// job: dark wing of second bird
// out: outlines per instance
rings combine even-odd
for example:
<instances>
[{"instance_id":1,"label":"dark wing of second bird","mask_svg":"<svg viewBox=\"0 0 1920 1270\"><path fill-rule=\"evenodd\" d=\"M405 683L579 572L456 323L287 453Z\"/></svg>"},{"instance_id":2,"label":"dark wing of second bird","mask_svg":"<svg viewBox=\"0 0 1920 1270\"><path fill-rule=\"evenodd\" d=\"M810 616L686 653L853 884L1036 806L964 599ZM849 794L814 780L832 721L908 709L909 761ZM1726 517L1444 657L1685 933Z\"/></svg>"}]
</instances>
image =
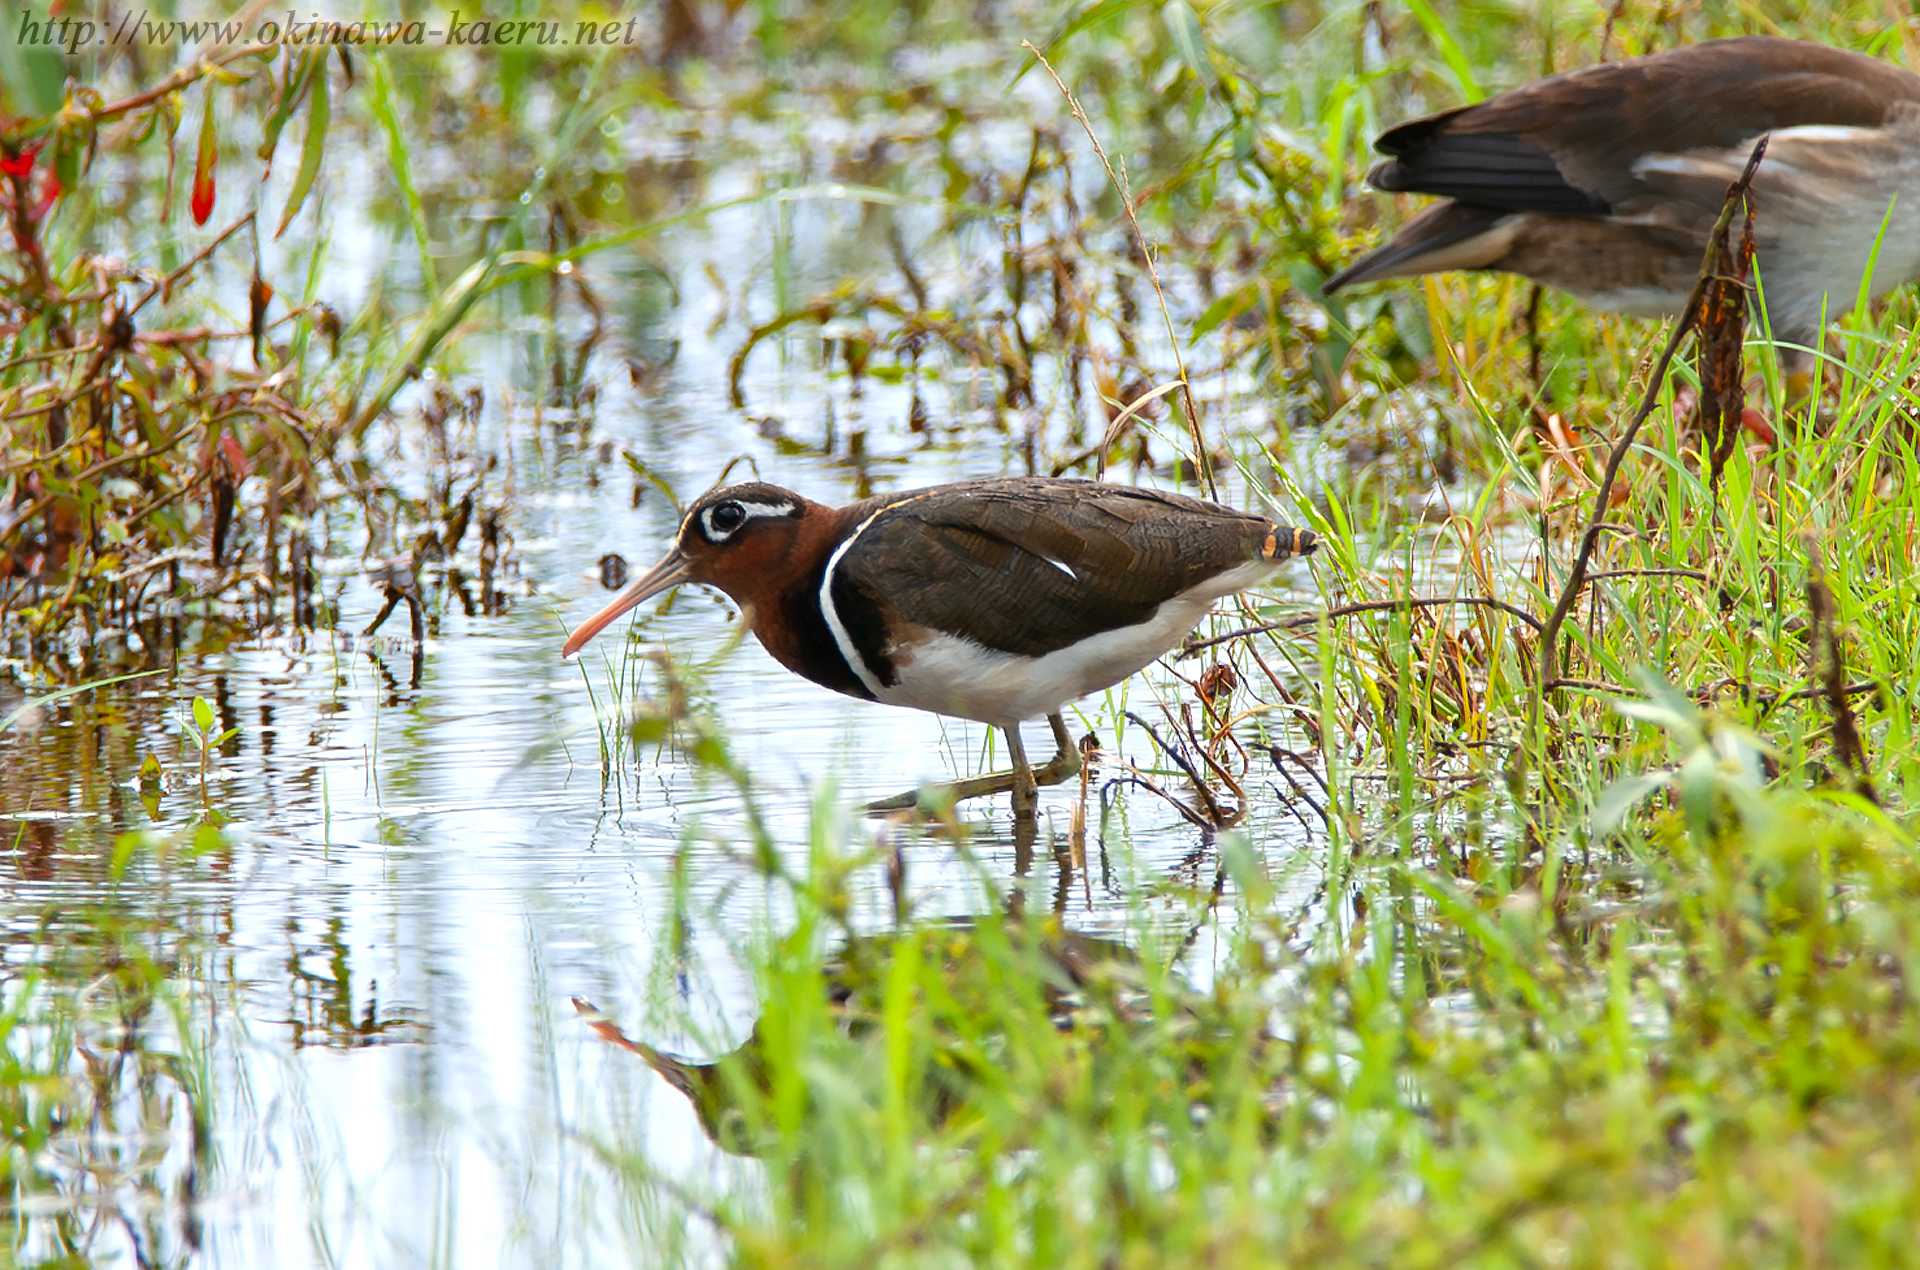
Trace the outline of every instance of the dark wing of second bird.
<instances>
[{"instance_id":1,"label":"dark wing of second bird","mask_svg":"<svg viewBox=\"0 0 1920 1270\"><path fill-rule=\"evenodd\" d=\"M835 571L831 599L868 666L885 666L886 630L922 628L964 636L991 649L1029 656L1045 655L1099 633L1144 622L1170 597L1259 557L1273 526L1269 520L1173 494L1086 481L1028 479L938 487L884 506L847 551ZM1282 528L1279 559L1286 555L1293 531Z\"/></svg>"},{"instance_id":2,"label":"dark wing of second bird","mask_svg":"<svg viewBox=\"0 0 1920 1270\"><path fill-rule=\"evenodd\" d=\"M1368 174L1376 188L1430 193L1508 211L1606 214L1645 191L1633 165L1647 154L1730 148L1773 130L1812 124L1878 127L1897 100L1920 100L1920 77L1882 60L1805 41L1742 36L1680 49L1661 56L1606 63L1541 80L1482 103L1403 124L1381 135L1375 147L1391 157Z\"/></svg>"}]
</instances>

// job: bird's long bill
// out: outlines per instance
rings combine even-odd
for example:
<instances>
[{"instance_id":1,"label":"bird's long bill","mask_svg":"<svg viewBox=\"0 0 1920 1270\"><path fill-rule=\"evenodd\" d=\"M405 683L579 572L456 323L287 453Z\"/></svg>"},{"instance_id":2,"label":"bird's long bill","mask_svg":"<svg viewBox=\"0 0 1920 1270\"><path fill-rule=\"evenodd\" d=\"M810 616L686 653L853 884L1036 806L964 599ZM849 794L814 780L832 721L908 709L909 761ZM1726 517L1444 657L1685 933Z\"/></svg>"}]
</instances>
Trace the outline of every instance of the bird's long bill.
<instances>
[{"instance_id":1,"label":"bird's long bill","mask_svg":"<svg viewBox=\"0 0 1920 1270\"><path fill-rule=\"evenodd\" d=\"M643 575L627 586L606 606L573 631L562 648L563 659L571 657L597 634L621 615L646 600L686 581L690 563L676 547Z\"/></svg>"}]
</instances>

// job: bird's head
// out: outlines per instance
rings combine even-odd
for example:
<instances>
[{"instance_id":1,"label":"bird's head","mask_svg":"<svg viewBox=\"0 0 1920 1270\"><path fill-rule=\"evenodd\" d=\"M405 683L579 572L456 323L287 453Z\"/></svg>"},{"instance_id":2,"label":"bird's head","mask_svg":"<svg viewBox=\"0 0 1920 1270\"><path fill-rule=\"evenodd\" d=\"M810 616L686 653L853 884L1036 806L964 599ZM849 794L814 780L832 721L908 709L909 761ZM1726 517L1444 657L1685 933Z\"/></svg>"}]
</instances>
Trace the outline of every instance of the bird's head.
<instances>
[{"instance_id":1,"label":"bird's head","mask_svg":"<svg viewBox=\"0 0 1920 1270\"><path fill-rule=\"evenodd\" d=\"M758 481L722 487L703 495L687 509L672 550L572 633L563 648L563 657L569 657L622 614L650 598L688 581L716 586L746 608L753 609L757 597L784 584L790 576L791 564L809 531L822 525L830 510L784 488Z\"/></svg>"}]
</instances>

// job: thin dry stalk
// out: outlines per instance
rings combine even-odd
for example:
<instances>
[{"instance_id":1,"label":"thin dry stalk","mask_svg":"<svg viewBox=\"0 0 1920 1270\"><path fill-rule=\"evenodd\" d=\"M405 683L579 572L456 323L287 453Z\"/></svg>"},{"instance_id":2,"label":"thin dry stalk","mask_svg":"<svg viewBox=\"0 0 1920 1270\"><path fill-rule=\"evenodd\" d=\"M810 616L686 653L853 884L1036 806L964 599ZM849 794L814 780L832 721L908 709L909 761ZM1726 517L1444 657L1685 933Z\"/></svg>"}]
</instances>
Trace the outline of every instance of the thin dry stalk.
<instances>
[{"instance_id":1,"label":"thin dry stalk","mask_svg":"<svg viewBox=\"0 0 1920 1270\"><path fill-rule=\"evenodd\" d=\"M1327 610L1323 613L1310 613L1244 628L1206 639L1185 643L1176 654L1182 659L1219 644L1277 630L1303 629L1314 625L1323 618L1334 619L1370 612L1400 611L1461 605L1493 609L1513 617L1537 633L1543 629L1539 619L1519 607L1491 597L1471 596L1450 597L1416 597L1352 603Z\"/></svg>"},{"instance_id":2,"label":"thin dry stalk","mask_svg":"<svg viewBox=\"0 0 1920 1270\"><path fill-rule=\"evenodd\" d=\"M1836 757L1851 776L1855 793L1878 805L1877 795L1871 780L1869 760L1850 705L1836 620L1836 604L1825 577L1823 557L1818 544L1809 534L1806 542L1809 564L1809 575L1806 587L1810 623L1809 674L1818 695L1823 697L1832 720L1832 736Z\"/></svg>"},{"instance_id":3,"label":"thin dry stalk","mask_svg":"<svg viewBox=\"0 0 1920 1270\"><path fill-rule=\"evenodd\" d=\"M1648 379L1641 405L1613 448L1595 497L1594 509L1554 609L1540 629L1538 681L1535 688L1532 720L1536 737L1542 717L1545 695L1558 676L1557 647L1559 633L1588 579L1588 566L1606 522L1614 483L1640 429L1653 410L1670 365L1680 343L1697 322L1703 296L1715 274L1716 244L1722 242L1764 155L1769 137L1763 135L1756 143L1741 177L1732 184L1709 239L1709 246L1697 281Z\"/></svg>"},{"instance_id":4,"label":"thin dry stalk","mask_svg":"<svg viewBox=\"0 0 1920 1270\"><path fill-rule=\"evenodd\" d=\"M1082 126L1116 191L1120 194L1124 211L1154 289L1167 330L1169 346L1176 364L1183 408L1186 414L1194 451L1193 460L1210 498L1217 498L1217 490L1200 425L1198 412L1168 303L1158 275L1153 252L1137 219L1134 200L1123 172L1116 172L1080 103L1044 55L1029 41L1022 40L1022 46L1032 53L1053 80L1069 105L1072 116ZM1103 451L1097 467L1098 476L1104 478L1105 456Z\"/></svg>"}]
</instances>

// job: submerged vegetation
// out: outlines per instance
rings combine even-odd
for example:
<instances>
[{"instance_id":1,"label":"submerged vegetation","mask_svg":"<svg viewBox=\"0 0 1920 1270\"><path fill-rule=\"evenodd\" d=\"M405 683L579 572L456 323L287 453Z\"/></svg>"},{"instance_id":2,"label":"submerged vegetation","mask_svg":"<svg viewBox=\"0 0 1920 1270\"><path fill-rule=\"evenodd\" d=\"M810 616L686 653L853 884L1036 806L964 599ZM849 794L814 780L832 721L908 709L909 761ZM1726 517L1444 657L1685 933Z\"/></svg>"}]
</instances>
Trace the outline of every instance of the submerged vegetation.
<instances>
[{"instance_id":1,"label":"submerged vegetation","mask_svg":"<svg viewBox=\"0 0 1920 1270\"><path fill-rule=\"evenodd\" d=\"M1664 328L1597 316L1510 278L1453 275L1324 299L1318 283L1412 209L1362 188L1366 141L1385 125L1562 68L1740 31L1797 35L1920 65L1920 24L1870 0L1834 5L1132 4L811 8L662 4L635 40L558 48L5 49L0 191L11 235L0 279L0 635L25 707L0 723L19 895L8 904L0 1079L14 1262L186 1264L202 1254L202 1197L245 1193L247 1150L214 1151L221 1112L255 1096L216 1038L236 1016L295 1051L434 1040L431 1011L376 1000L341 925L286 932L287 1002L250 1017L264 974L225 955L232 913L191 898L226 885L250 838L333 850L333 788L302 774L311 819L233 826L218 779L276 731L185 685L159 696L88 682L173 669L238 646L283 649L344 684L340 650L403 610L411 631L371 645L386 710L420 689L444 623L501 621L530 594L541 478L622 506L674 502L734 456L649 414L687 375L682 348L716 345L707 391L752 438L749 460L805 465L855 495L977 469L1155 479L1267 506L1322 535L1309 591L1245 600L1152 674L1158 708L1118 692L1085 707L1107 750L1039 841L975 821L857 828L825 787L800 843L729 735L756 715L709 689L704 662L655 646L591 673L607 804L655 798L650 773L693 765L740 810L693 827L648 895L651 1014L541 981L541 1006L688 1100L728 1162L689 1177L643 1122L565 1124L559 1150L615 1190L612 1223L646 1263L1164 1265L1883 1265L1912 1260L1920 1050L1914 685L1920 366L1912 292L1861 308L1828 333L1820 390L1793 401L1763 333L1744 349L1776 438L1713 456L1674 396L1700 387L1689 353L1655 376ZM965 922L915 880L929 852L956 852L974 885ZM730 1031L707 1006L744 971L758 1022ZM1604 490L1609 452L1645 398L1654 408ZM702 226L746 212L753 241L701 239ZM695 946L694 927L725 930L726 966ZM764 901L746 929L729 906L750 882ZM378 787L377 730L357 783ZM383 812L379 848L410 844Z\"/></svg>"}]
</instances>

